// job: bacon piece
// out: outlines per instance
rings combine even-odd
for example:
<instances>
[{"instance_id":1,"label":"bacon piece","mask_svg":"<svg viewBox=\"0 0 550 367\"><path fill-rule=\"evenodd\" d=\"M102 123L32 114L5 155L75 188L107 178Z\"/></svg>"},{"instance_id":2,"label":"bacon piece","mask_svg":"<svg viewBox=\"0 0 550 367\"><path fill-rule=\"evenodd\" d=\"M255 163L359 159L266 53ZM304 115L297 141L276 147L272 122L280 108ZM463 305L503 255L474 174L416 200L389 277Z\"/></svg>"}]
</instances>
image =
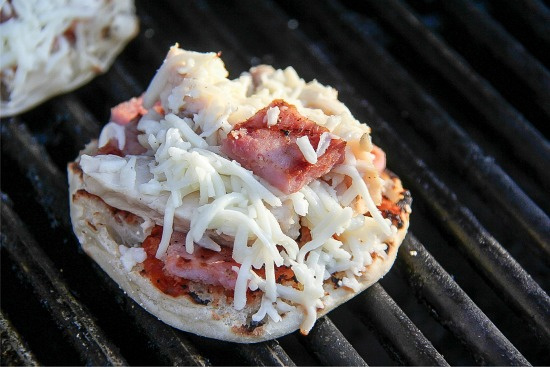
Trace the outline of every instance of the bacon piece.
<instances>
[{"instance_id":1,"label":"bacon piece","mask_svg":"<svg viewBox=\"0 0 550 367\"><path fill-rule=\"evenodd\" d=\"M125 125L147 113L147 109L144 108L142 104L143 102L143 97L141 96L139 97L135 97L125 102L123 102L112 108L111 109L111 114L110 121L117 123L121 125Z\"/></svg>"},{"instance_id":2,"label":"bacon piece","mask_svg":"<svg viewBox=\"0 0 550 367\"><path fill-rule=\"evenodd\" d=\"M234 261L232 257L232 249L226 247L222 247L220 252L209 250L195 245L193 254L186 253L185 244L185 239L186 235L180 232L175 232L172 236L170 245L168 248L165 260L165 270L167 274L198 282L217 286L218 284L226 289L234 289L237 277L237 273L231 268L234 266L239 267L239 264Z\"/></svg>"},{"instance_id":3,"label":"bacon piece","mask_svg":"<svg viewBox=\"0 0 550 367\"><path fill-rule=\"evenodd\" d=\"M295 192L313 180L327 173L334 165L343 162L346 142L340 139L332 139L328 148L324 154L318 158L317 163L313 164L306 161L303 154L296 143L296 139L306 135L314 149L318 146L321 134L330 131L299 114L295 106L288 104L282 100L274 100L270 105L262 109L249 119L236 125L223 142L221 148L225 154L287 194ZM272 107L278 107L280 111L277 123L271 126L267 126L267 110Z\"/></svg>"}]
</instances>

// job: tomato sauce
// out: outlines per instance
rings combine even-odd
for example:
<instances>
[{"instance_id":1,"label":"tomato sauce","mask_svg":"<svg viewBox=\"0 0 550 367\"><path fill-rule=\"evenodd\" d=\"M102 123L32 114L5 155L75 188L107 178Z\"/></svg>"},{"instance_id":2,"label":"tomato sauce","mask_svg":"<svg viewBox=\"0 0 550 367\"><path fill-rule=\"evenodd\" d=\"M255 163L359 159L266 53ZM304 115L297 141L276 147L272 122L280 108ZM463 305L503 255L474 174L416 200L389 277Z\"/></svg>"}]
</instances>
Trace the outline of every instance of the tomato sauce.
<instances>
[{"instance_id":1,"label":"tomato sauce","mask_svg":"<svg viewBox=\"0 0 550 367\"><path fill-rule=\"evenodd\" d=\"M146 259L143 263L144 268L143 275L147 276L158 289L164 293L176 297L182 295L188 294L188 283L189 281L182 278L166 275L163 269L164 265L163 261L159 260L155 256L159 244L161 240L162 232L162 226L155 226L152 231L150 236L146 238L142 245L147 255Z\"/></svg>"},{"instance_id":2,"label":"tomato sauce","mask_svg":"<svg viewBox=\"0 0 550 367\"><path fill-rule=\"evenodd\" d=\"M403 227L403 220L401 217L402 210L398 204L392 202L387 198L383 197L382 202L378 207L381 213L384 218L389 218L395 226L399 229Z\"/></svg>"}]
</instances>

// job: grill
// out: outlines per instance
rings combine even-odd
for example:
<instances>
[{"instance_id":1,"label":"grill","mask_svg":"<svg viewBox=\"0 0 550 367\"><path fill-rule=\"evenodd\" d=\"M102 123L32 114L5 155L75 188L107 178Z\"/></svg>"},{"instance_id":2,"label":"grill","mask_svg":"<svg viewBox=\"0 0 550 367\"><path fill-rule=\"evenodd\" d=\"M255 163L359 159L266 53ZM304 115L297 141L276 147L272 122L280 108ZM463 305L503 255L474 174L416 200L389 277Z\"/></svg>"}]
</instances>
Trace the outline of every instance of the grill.
<instances>
[{"instance_id":1,"label":"grill","mask_svg":"<svg viewBox=\"0 0 550 367\"><path fill-rule=\"evenodd\" d=\"M550 330L549 266L550 262L550 145L544 133L550 120L550 9L541 0L472 1L394 0L294 2L290 1L172 2L136 1L142 30L108 72L73 93L56 98L21 116L2 120L1 305L2 365L76 364L227 365L472 365L547 365ZM388 165L401 177L414 198L411 228L392 271L380 282L320 320L307 338L296 333L274 341L241 346L187 334L165 325L136 305L80 250L69 225L65 167L108 119L110 107L142 92L174 42L189 50L221 51L232 77L258 63L295 67L300 76L334 86L355 116L373 126L373 140L388 152Z\"/></svg>"}]
</instances>

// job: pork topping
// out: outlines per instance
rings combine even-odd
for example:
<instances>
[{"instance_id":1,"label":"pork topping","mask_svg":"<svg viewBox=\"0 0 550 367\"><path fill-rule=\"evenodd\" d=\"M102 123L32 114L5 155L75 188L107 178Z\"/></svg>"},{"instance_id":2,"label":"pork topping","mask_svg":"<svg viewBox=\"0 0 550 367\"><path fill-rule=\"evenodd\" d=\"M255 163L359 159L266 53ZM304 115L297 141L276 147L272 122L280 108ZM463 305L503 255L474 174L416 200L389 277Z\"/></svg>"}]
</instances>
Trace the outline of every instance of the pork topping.
<instances>
[{"instance_id":1,"label":"pork topping","mask_svg":"<svg viewBox=\"0 0 550 367\"><path fill-rule=\"evenodd\" d=\"M234 289L237 278L237 273L231 267L237 267L241 266L232 259L232 249L223 246L219 252L201 248L203 247L196 247L192 255L185 250L185 242L186 234L179 232L175 232L172 236L170 245L168 248L165 260L165 271L170 275L207 284L215 285L219 285L227 289Z\"/></svg>"},{"instance_id":2,"label":"pork topping","mask_svg":"<svg viewBox=\"0 0 550 367\"><path fill-rule=\"evenodd\" d=\"M309 162L304 155L303 151L296 142L298 138L307 137L313 149L317 149L323 133L329 133L329 130L319 125L300 114L295 106L288 104L282 100L274 100L270 105L262 109L249 119L241 123L237 124L222 143L222 151L230 157L286 194L298 191L305 185L330 171L333 166L343 161L346 142L337 138L331 139L330 144L314 164ZM276 123L269 123L267 114L269 110L276 107L279 111Z\"/></svg>"},{"instance_id":3,"label":"pork topping","mask_svg":"<svg viewBox=\"0 0 550 367\"><path fill-rule=\"evenodd\" d=\"M147 109L143 108L143 97L134 97L127 101L121 103L111 109L111 114L110 121L114 122L120 125L125 125L147 113Z\"/></svg>"}]
</instances>

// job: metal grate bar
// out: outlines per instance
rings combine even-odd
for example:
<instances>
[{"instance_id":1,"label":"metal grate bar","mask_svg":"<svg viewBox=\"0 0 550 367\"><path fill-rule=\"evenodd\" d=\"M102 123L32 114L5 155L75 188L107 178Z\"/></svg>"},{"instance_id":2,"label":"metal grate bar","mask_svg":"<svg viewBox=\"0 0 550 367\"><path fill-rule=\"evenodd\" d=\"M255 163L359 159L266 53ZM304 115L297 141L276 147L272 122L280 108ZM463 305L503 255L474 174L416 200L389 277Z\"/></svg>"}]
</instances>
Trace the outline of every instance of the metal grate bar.
<instances>
[{"instance_id":1,"label":"metal grate bar","mask_svg":"<svg viewBox=\"0 0 550 367\"><path fill-rule=\"evenodd\" d=\"M119 103L129 100L130 98L139 96L145 92L145 88L133 77L131 71L120 61L118 61L113 64L111 71L103 78L96 83L101 86L101 90L108 96L112 98L113 102L113 106ZM107 121L101 123L102 126Z\"/></svg>"},{"instance_id":2,"label":"metal grate bar","mask_svg":"<svg viewBox=\"0 0 550 367\"><path fill-rule=\"evenodd\" d=\"M1 357L0 364L4 366L14 365L29 366L38 366L42 365L36 358L33 353L22 339L13 326L5 316L3 312L0 312L0 328L1 350Z\"/></svg>"},{"instance_id":3,"label":"metal grate bar","mask_svg":"<svg viewBox=\"0 0 550 367\"><path fill-rule=\"evenodd\" d=\"M280 53L285 55L288 59L289 64L299 66L306 64L304 71L317 75L317 72L321 73L328 79L333 79L332 85L341 92L353 92L353 88L350 84L346 83L342 74L330 61L323 51L316 46L299 28L289 32L287 24L290 19L277 4L269 0L257 1L245 0L238 3L240 9L244 12L254 21L258 31L261 31L263 36L269 39L269 44ZM258 14L263 14L259 20L256 16ZM296 5L301 4L297 1Z\"/></svg>"},{"instance_id":4,"label":"metal grate bar","mask_svg":"<svg viewBox=\"0 0 550 367\"><path fill-rule=\"evenodd\" d=\"M19 123L17 119L13 118L1 125L2 149L16 161L20 167L26 167L27 177L31 182L36 194L37 201L44 207L49 218L54 226L60 224L66 227L69 227L69 217L68 206L65 205L67 198L67 184L63 176L55 165L50 159L43 146L37 143L27 129L26 125ZM47 184L41 180L45 177L49 177Z\"/></svg>"},{"instance_id":5,"label":"metal grate bar","mask_svg":"<svg viewBox=\"0 0 550 367\"><path fill-rule=\"evenodd\" d=\"M394 146L393 153L395 157L394 164L403 176L407 177L418 198L422 197L426 204L430 206L438 219L460 242L460 248L475 265L475 266L501 293L503 300L517 310L521 310L521 316L544 338L550 338L550 326L547 316L550 312L550 298L530 276L482 226L471 212L457 200L455 196L406 145L399 138L397 132L378 116L371 111L370 121L380 139L388 146Z\"/></svg>"},{"instance_id":6,"label":"metal grate bar","mask_svg":"<svg viewBox=\"0 0 550 367\"><path fill-rule=\"evenodd\" d=\"M464 0L453 0L449 1L442 1L441 4L456 20L460 22L476 41L481 42L495 55L529 85L535 93L537 101L541 108L550 116L550 72L536 59L530 55L520 43L503 28L500 24L495 21L485 12L475 7L470 1Z\"/></svg>"},{"instance_id":7,"label":"metal grate bar","mask_svg":"<svg viewBox=\"0 0 550 367\"><path fill-rule=\"evenodd\" d=\"M185 333L180 332L165 324L136 304L133 300L126 298L124 303L127 314L135 320L138 327L143 330L150 340L154 342L161 358L166 365L181 366L207 366L211 365L208 359L199 354L191 341L187 338ZM119 288L113 284L113 292L120 292ZM109 278L104 281L111 283Z\"/></svg>"},{"instance_id":8,"label":"metal grate bar","mask_svg":"<svg viewBox=\"0 0 550 367\"><path fill-rule=\"evenodd\" d=\"M522 19L525 26L529 27L537 36L548 44L550 44L550 11L545 4L538 0L524 0L520 1L514 0L504 0L507 6L514 10L516 15Z\"/></svg>"},{"instance_id":9,"label":"metal grate bar","mask_svg":"<svg viewBox=\"0 0 550 367\"><path fill-rule=\"evenodd\" d=\"M404 365L433 365L448 366L447 362L441 354L434 348L432 344L412 322L386 292L380 284L376 283L359 295L359 302L354 302L353 304L363 321L374 328L384 346L393 356L398 362Z\"/></svg>"},{"instance_id":10,"label":"metal grate bar","mask_svg":"<svg viewBox=\"0 0 550 367\"><path fill-rule=\"evenodd\" d=\"M66 134L64 144L70 145L74 150L80 150L84 148L85 144L89 143L91 138L99 136L100 130L98 123L90 113L85 108L81 102L72 94L66 94L53 101L53 112L62 119L61 124L63 128L63 132ZM70 159L76 157L67 157Z\"/></svg>"},{"instance_id":11,"label":"metal grate bar","mask_svg":"<svg viewBox=\"0 0 550 367\"><path fill-rule=\"evenodd\" d=\"M309 351L317 357L322 364L330 366L367 366L367 364L329 318L325 316L316 321L315 325L308 336L302 336L300 339Z\"/></svg>"},{"instance_id":12,"label":"metal grate bar","mask_svg":"<svg viewBox=\"0 0 550 367\"><path fill-rule=\"evenodd\" d=\"M277 340L272 340L270 341L253 344L242 344L238 346L238 352L244 359L248 361L250 365L263 366L294 366L296 365L280 345Z\"/></svg>"},{"instance_id":13,"label":"metal grate bar","mask_svg":"<svg viewBox=\"0 0 550 367\"><path fill-rule=\"evenodd\" d=\"M16 261L22 273L32 287L35 293L49 310L59 325L69 337L70 342L87 364L96 365L106 364L117 365L126 365L127 363L116 347L106 338L89 313L84 308L72 295L58 275L51 262L27 230L21 220L13 211L7 201L3 200L1 209L2 219L2 245Z\"/></svg>"},{"instance_id":14,"label":"metal grate bar","mask_svg":"<svg viewBox=\"0 0 550 367\"><path fill-rule=\"evenodd\" d=\"M339 48L346 44L345 52L350 55L358 70L371 78L396 101L401 109L409 111L416 127L428 135L438 134L434 139L442 150L450 152L453 164L464 172L480 190L502 205L513 219L518 222L532 240L546 255L550 256L550 219L501 168L492 157L485 155L481 149L443 108L415 82L411 76L381 47L376 44L369 36L363 33L357 35L352 27L356 26L356 22L336 1L329 1L330 8L341 15L339 24L331 23L325 13L312 9L312 11L325 26L326 33ZM351 36L343 32L342 26L360 38L360 42L343 42ZM365 53L370 57L364 58Z\"/></svg>"},{"instance_id":15,"label":"metal grate bar","mask_svg":"<svg viewBox=\"0 0 550 367\"><path fill-rule=\"evenodd\" d=\"M522 355L462 290L417 239L410 233L399 250L398 263L406 268L408 273L407 281L434 310L433 314L463 342L466 347L472 351L475 359L479 364L500 365L528 365L529 363Z\"/></svg>"},{"instance_id":16,"label":"metal grate bar","mask_svg":"<svg viewBox=\"0 0 550 367\"><path fill-rule=\"evenodd\" d=\"M384 2L370 0L368 3L387 21L416 49L418 54L443 75L451 85L457 87L465 98L478 109L491 125L495 132L502 134L507 139L509 144L523 161L534 168L542 182L550 182L550 144L538 130L534 128L528 120L504 99L492 85L473 70L460 54L447 45L436 35L426 28L407 5L396 0L391 0Z\"/></svg>"},{"instance_id":17,"label":"metal grate bar","mask_svg":"<svg viewBox=\"0 0 550 367\"><path fill-rule=\"evenodd\" d=\"M180 1L168 1L166 10L170 15L168 21L173 22L177 25L185 24L186 28L193 32L200 30L197 35L198 43L203 51L223 51L223 59L227 62L226 67L241 72L246 70L250 67L250 63L252 56L248 50L242 45L242 41L235 37L219 18L218 14L213 10L208 2L192 2L186 3L186 11L182 11ZM164 27L158 27L154 21L148 23L159 30ZM161 11L158 7L154 7L149 11ZM142 39L141 41L145 43L149 43L153 40ZM208 23L208 27L203 26ZM187 45L182 45L185 49Z\"/></svg>"}]
</instances>

